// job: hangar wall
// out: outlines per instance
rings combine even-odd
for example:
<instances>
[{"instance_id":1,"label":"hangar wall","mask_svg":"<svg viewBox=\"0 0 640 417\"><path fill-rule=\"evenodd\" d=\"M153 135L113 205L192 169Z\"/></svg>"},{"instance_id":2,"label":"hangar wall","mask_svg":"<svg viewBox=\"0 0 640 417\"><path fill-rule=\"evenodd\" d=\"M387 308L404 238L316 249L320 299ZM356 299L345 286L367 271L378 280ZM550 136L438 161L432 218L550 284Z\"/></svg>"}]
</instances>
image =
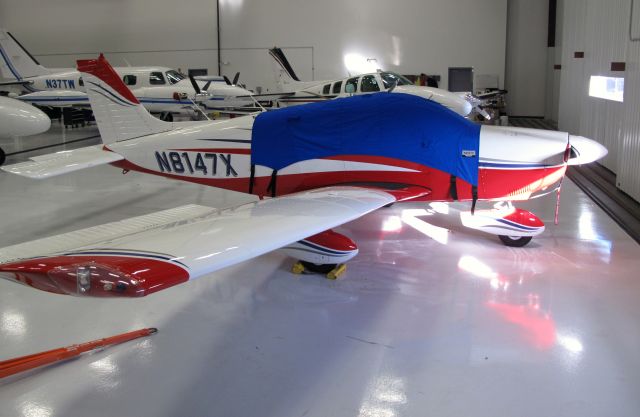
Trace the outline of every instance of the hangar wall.
<instances>
[{"instance_id":1,"label":"hangar wall","mask_svg":"<svg viewBox=\"0 0 640 417\"><path fill-rule=\"evenodd\" d=\"M75 66L75 59L95 57L98 52L104 52L114 66L125 66L127 61L132 65L159 65L185 69L185 65L195 68L210 68L210 73L217 73L216 9L214 0L190 0L187 7L179 7L174 0L58 0L54 1L32 0L1 0L0 5L0 25L8 30L45 66L66 68Z\"/></svg>"},{"instance_id":2,"label":"hangar wall","mask_svg":"<svg viewBox=\"0 0 640 417\"><path fill-rule=\"evenodd\" d=\"M476 78L486 75L496 75L500 86L504 85L507 0L433 0L426 2L422 0L406 0L402 2L373 2L366 0L331 0L319 1L272 0L268 2L257 0L226 0L221 3L222 46L231 49L223 51L224 71L230 73L240 70L247 72L247 80L256 79L259 85L273 85L273 76L263 71L264 67L271 68L267 55L263 51L275 45L283 47L289 56L295 51L285 47L308 48L296 50L297 55L289 57L294 69L303 68L308 73L298 76L302 79L322 80L348 76L345 59L354 59L366 64L366 59L376 59L375 67L413 74L423 73L440 75L442 79L440 87L448 87L448 67L474 67Z\"/></svg>"},{"instance_id":3,"label":"hangar wall","mask_svg":"<svg viewBox=\"0 0 640 417\"><path fill-rule=\"evenodd\" d=\"M500 86L504 86L507 0L439 0L372 3L366 0L328 0L321 2L310 0L220 0L221 18L222 73L232 76L236 71L241 71L241 80L251 88L263 86L263 92L276 86L267 49L276 45L284 48L301 79L322 79L346 76L345 57L366 63L367 58L378 59L372 66L408 73L438 74L442 76L441 86L447 87L448 66L474 67L476 76L489 75L497 77ZM72 67L76 58L92 56L103 50L116 65L124 65L124 58L133 65L163 65L183 68L208 68L211 75L217 73L216 0L191 0L186 7L177 6L175 1L116 0L112 1L96 0L3 0L0 4L0 24L12 32L45 66Z\"/></svg>"},{"instance_id":4,"label":"hangar wall","mask_svg":"<svg viewBox=\"0 0 640 417\"><path fill-rule=\"evenodd\" d=\"M640 125L637 118L640 113L640 54L638 42L630 41L630 20L632 0L611 0L604 2L597 0L562 0L563 5L562 62L559 110L559 129L595 139L606 146L610 153L600 163L617 174L617 186L640 201ZM589 80L592 75L616 77L625 77L624 103L589 96ZM626 62L626 71L612 71L611 62ZM581 59L580 51L585 54Z\"/></svg>"},{"instance_id":5,"label":"hangar wall","mask_svg":"<svg viewBox=\"0 0 640 417\"><path fill-rule=\"evenodd\" d=\"M509 0L508 7L506 69L506 76L505 87L508 91L507 99L508 105L508 112L510 116L545 117L547 65L548 57L547 36L549 0Z\"/></svg>"}]
</instances>

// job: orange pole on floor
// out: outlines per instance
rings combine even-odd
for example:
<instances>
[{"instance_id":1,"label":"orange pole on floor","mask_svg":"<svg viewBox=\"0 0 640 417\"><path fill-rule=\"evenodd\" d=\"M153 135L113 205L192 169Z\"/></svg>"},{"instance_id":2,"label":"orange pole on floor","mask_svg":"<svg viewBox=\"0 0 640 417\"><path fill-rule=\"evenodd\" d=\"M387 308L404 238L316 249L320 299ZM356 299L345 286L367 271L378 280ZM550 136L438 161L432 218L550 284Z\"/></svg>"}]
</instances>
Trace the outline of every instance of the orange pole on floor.
<instances>
[{"instance_id":1,"label":"orange pole on floor","mask_svg":"<svg viewBox=\"0 0 640 417\"><path fill-rule=\"evenodd\" d=\"M0 361L0 378L2 378L39 367L53 363L66 360L80 355L86 352L100 348L129 341L138 338L148 336L157 332L157 328L146 328L84 343L51 350L8 360L4 361Z\"/></svg>"}]
</instances>

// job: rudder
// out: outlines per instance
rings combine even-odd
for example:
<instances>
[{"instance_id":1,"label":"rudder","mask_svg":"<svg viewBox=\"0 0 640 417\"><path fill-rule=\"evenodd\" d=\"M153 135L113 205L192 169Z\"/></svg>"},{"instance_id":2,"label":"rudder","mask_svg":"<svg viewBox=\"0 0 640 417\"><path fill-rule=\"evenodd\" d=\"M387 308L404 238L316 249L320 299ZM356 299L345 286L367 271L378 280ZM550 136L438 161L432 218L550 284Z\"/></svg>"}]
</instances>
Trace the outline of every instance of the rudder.
<instances>
[{"instance_id":1,"label":"rudder","mask_svg":"<svg viewBox=\"0 0 640 417\"><path fill-rule=\"evenodd\" d=\"M5 79L14 79L19 81L33 77L49 74L49 70L41 65L8 31L0 28L0 72Z\"/></svg>"},{"instance_id":2,"label":"rudder","mask_svg":"<svg viewBox=\"0 0 640 417\"><path fill-rule=\"evenodd\" d=\"M116 142L168 131L173 129L173 124L162 121L152 116L140 103L111 66L102 53L98 59L82 60L77 60L77 68L83 75L86 90L102 139L105 144Z\"/></svg>"}]
</instances>

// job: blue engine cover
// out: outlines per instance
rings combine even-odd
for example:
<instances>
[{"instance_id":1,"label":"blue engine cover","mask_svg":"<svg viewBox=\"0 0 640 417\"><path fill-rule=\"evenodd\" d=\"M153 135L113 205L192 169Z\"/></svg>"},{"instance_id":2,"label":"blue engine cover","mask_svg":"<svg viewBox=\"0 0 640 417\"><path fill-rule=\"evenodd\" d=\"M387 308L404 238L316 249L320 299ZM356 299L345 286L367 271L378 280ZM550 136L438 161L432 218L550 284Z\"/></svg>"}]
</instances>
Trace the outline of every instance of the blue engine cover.
<instances>
[{"instance_id":1,"label":"blue engine cover","mask_svg":"<svg viewBox=\"0 0 640 417\"><path fill-rule=\"evenodd\" d=\"M255 120L252 135L252 163L278 170L300 161L345 155L361 155L387 157L413 162L447 172L477 186L478 176L479 142L480 126L437 103L417 96L401 93L375 93L298 106L262 113Z\"/></svg>"}]
</instances>

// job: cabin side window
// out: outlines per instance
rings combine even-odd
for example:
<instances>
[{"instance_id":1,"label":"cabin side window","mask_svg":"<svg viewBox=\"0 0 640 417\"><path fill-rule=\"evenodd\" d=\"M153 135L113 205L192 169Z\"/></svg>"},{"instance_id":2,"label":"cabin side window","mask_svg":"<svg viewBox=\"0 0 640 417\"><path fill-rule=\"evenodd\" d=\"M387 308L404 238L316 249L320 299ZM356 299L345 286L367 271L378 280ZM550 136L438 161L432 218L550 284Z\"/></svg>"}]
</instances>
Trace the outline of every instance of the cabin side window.
<instances>
[{"instance_id":1,"label":"cabin side window","mask_svg":"<svg viewBox=\"0 0 640 417\"><path fill-rule=\"evenodd\" d=\"M355 77L347 80L345 86L345 92L349 94L354 94L357 90L359 77Z\"/></svg>"},{"instance_id":2,"label":"cabin side window","mask_svg":"<svg viewBox=\"0 0 640 417\"><path fill-rule=\"evenodd\" d=\"M376 92L380 91L380 88L376 79L374 75L367 75L362 77L361 86L361 92Z\"/></svg>"},{"instance_id":3,"label":"cabin side window","mask_svg":"<svg viewBox=\"0 0 640 417\"><path fill-rule=\"evenodd\" d=\"M137 77L134 75L128 74L123 76L123 81L125 85L132 86L137 84Z\"/></svg>"},{"instance_id":4,"label":"cabin side window","mask_svg":"<svg viewBox=\"0 0 640 417\"><path fill-rule=\"evenodd\" d=\"M340 94L341 89L342 85L342 81L337 81L339 82L335 82L333 85L332 93L335 94Z\"/></svg>"},{"instance_id":5,"label":"cabin side window","mask_svg":"<svg viewBox=\"0 0 640 417\"><path fill-rule=\"evenodd\" d=\"M151 72L150 75L149 81L150 85L164 85L165 83L165 79L162 73L163 72Z\"/></svg>"},{"instance_id":6,"label":"cabin side window","mask_svg":"<svg viewBox=\"0 0 640 417\"><path fill-rule=\"evenodd\" d=\"M322 94L325 95L326 95L330 94L331 84L327 84L323 86Z\"/></svg>"}]
</instances>

